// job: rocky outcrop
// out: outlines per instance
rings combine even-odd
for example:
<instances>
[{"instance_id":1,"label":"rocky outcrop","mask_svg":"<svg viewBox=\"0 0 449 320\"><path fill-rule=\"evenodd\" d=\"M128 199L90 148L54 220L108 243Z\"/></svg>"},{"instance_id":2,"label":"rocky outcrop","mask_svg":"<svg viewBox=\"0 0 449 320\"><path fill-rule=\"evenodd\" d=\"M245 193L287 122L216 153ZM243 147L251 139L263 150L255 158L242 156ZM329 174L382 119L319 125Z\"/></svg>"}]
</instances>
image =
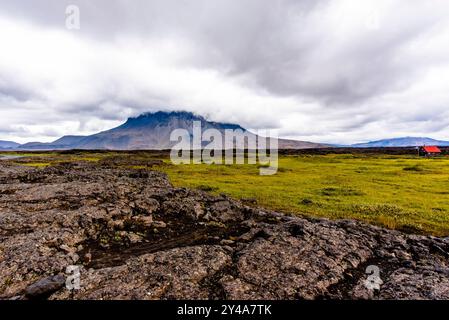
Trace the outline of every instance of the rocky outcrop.
<instances>
[{"instance_id":1,"label":"rocky outcrop","mask_svg":"<svg viewBox=\"0 0 449 320\"><path fill-rule=\"evenodd\" d=\"M244 205L225 196L213 196L204 192L172 187L164 173L147 170L120 169L113 166L83 163L63 164L42 169L30 169L2 162L0 177L0 297L4 299L32 299L37 298L60 299L449 299L449 241L439 238L409 235L348 220L338 221L294 217ZM80 290L67 290L63 281L68 266L79 266ZM365 272L379 270L378 279Z\"/></svg>"}]
</instances>

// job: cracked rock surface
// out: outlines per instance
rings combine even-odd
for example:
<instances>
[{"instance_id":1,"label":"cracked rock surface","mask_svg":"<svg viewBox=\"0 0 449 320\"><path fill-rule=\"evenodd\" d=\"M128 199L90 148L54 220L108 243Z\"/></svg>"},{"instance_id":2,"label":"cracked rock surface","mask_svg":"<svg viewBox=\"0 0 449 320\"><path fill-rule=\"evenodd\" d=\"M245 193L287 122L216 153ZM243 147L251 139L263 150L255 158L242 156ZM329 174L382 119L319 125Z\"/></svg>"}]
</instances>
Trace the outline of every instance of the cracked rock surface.
<instances>
[{"instance_id":1,"label":"cracked rock surface","mask_svg":"<svg viewBox=\"0 0 449 320\"><path fill-rule=\"evenodd\" d=\"M293 217L244 205L225 196L214 196L204 192L172 187L165 174L155 171L119 168L83 162L57 165L43 169L24 168L3 161L0 165L0 298L5 299L449 299L449 240L432 237L410 235L348 220L334 221ZM72 265L80 266L80 290L69 291L65 286L66 268ZM370 275L366 273L368 265L379 269L379 290L366 285Z\"/></svg>"}]
</instances>

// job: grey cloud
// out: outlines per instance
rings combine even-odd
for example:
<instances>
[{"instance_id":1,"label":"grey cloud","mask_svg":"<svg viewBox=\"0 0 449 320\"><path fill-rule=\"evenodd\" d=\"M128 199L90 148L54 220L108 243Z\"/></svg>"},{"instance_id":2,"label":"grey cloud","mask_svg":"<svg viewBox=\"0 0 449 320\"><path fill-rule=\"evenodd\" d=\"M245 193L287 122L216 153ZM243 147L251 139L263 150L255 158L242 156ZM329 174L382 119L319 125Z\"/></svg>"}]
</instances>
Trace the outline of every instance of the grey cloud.
<instances>
[{"instance_id":1,"label":"grey cloud","mask_svg":"<svg viewBox=\"0 0 449 320\"><path fill-rule=\"evenodd\" d=\"M17 79L15 79L13 75L9 74L2 74L2 70L0 70L0 95L4 98L9 98L18 101L24 102L33 99L39 99L40 97L34 89L27 86L21 81Z\"/></svg>"},{"instance_id":2,"label":"grey cloud","mask_svg":"<svg viewBox=\"0 0 449 320\"><path fill-rule=\"evenodd\" d=\"M118 121L141 112L163 109L185 109L202 113L214 120L231 120L250 128L280 126L280 122L294 112L307 115L320 125L299 127L292 124L281 131L291 136L313 134L326 126L330 132L361 134L371 126L378 125L401 128L400 124L419 123L419 128L433 133L448 127L436 111L447 105L449 98L444 97L435 102L430 101L419 111L413 95L399 99L393 95L404 93L419 82L434 65L436 57L421 55L413 46L414 42L439 34L438 26L448 20L448 6L443 2L404 1L372 2L377 9L388 3L387 12L381 12L378 28L364 25L366 12L359 8L356 1L346 7L342 1L316 0L247 0L241 1L215 0L171 1L77 0L46 0L20 1L4 0L0 9L0 17L29 23L46 29L63 31L87 41L116 48L121 40L157 44L161 41L170 40L179 46L174 49L181 53L171 65L175 68L217 73L223 83L237 84L258 98L266 96L269 106L262 112L257 113L255 107L240 108L226 105L221 98L229 93L225 90L214 98L204 98L200 90L170 91L142 80L128 85L133 89L129 92L122 88L128 79L123 80L121 72L114 69L114 65L101 68L92 75L92 84L104 81L104 86L88 95L81 95L77 101L60 101L65 94L55 93L56 98L43 95L41 88L36 88L6 70L0 70L0 94L21 102L31 101L38 105L45 105L54 112L53 118L77 117L82 128L89 119ZM81 12L81 30L70 33L64 28L64 11L68 4L79 5ZM290 99L287 107L278 106L277 100ZM448 66L448 60L440 55L438 63ZM317 104L316 108L305 110L303 104ZM104 79L97 79L99 73L108 71ZM415 104L414 110L408 111L407 103ZM381 97L391 95L387 104ZM240 91L233 101L239 101ZM428 100L434 99L430 92Z\"/></svg>"},{"instance_id":3,"label":"grey cloud","mask_svg":"<svg viewBox=\"0 0 449 320\"><path fill-rule=\"evenodd\" d=\"M436 24L444 16L436 10L430 15L426 12L418 17L406 7L387 15L376 30L371 30L362 25L354 25L360 29L356 35L339 34L332 29L336 25L326 25L327 14L333 15L325 11L328 0L313 1L272 1L246 0L237 3L223 0L205 1L135 1L131 4L127 1L86 0L64 1L39 0L34 2L6 1L4 8L7 12L28 18L37 23L46 24L64 29L64 7L69 4L76 4L81 8L82 22L81 35L94 36L107 41L121 35L138 35L150 38L175 38L188 39L194 47L193 56L187 59L199 68L217 68L232 76L243 74L250 78L251 82L276 95L287 96L303 96L321 100L327 104L340 104L357 103L381 93L399 90L408 85L413 74L420 71L419 67L410 68L410 57L401 57L401 48ZM347 11L341 18L343 23L351 18L352 11ZM323 17L320 22L320 13Z\"/></svg>"}]
</instances>

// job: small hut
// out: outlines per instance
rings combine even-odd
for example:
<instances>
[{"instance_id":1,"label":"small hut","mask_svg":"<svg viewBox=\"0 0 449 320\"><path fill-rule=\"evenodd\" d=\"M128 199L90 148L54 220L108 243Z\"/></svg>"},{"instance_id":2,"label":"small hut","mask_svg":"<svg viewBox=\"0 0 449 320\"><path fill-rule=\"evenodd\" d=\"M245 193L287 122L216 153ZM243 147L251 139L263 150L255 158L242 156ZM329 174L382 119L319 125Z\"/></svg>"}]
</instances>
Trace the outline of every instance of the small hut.
<instances>
[{"instance_id":1,"label":"small hut","mask_svg":"<svg viewBox=\"0 0 449 320\"><path fill-rule=\"evenodd\" d=\"M441 154L441 150L436 146L421 146L423 147L419 147L419 155L422 156L427 157L436 156Z\"/></svg>"}]
</instances>

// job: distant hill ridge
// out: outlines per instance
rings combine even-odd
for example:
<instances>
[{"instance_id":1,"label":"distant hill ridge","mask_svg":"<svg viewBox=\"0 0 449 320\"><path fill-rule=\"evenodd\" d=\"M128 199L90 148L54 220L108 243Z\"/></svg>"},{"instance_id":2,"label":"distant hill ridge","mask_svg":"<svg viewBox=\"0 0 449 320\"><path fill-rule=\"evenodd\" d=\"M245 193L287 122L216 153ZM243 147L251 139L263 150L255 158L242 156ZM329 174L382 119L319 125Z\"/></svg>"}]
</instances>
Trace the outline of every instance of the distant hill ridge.
<instances>
[{"instance_id":1,"label":"distant hill ridge","mask_svg":"<svg viewBox=\"0 0 449 320\"><path fill-rule=\"evenodd\" d=\"M0 140L0 149L12 149L16 148L20 146L20 144L12 141L8 141Z\"/></svg>"},{"instance_id":2,"label":"distant hill ridge","mask_svg":"<svg viewBox=\"0 0 449 320\"><path fill-rule=\"evenodd\" d=\"M445 141L437 140L425 137L403 137L401 138L385 139L383 140L373 141L365 143L354 144L350 147L364 148L375 147L414 147L426 145L445 146L449 146L449 141Z\"/></svg>"}]
</instances>

